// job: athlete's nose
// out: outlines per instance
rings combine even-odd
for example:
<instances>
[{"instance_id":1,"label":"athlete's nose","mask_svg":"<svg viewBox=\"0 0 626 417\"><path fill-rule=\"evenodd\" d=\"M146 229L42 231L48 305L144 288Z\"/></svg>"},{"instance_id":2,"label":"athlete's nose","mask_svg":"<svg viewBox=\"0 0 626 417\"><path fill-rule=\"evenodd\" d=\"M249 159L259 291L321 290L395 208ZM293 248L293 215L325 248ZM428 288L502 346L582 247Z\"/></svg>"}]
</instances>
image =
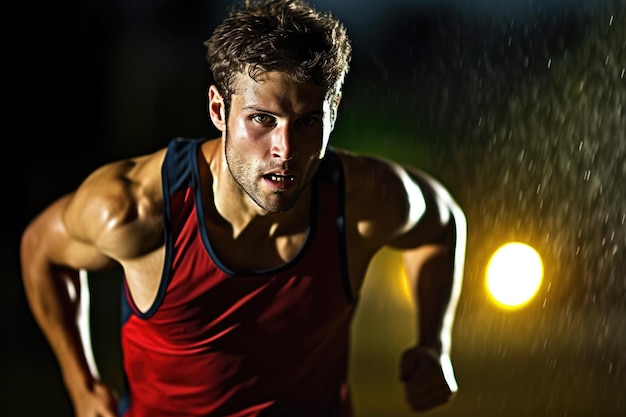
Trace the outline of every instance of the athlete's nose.
<instances>
[{"instance_id":1,"label":"athlete's nose","mask_svg":"<svg viewBox=\"0 0 626 417\"><path fill-rule=\"evenodd\" d=\"M289 124L285 123L276 127L273 132L271 153L273 157L279 158L283 160L290 160L294 158L296 153L293 135Z\"/></svg>"}]
</instances>

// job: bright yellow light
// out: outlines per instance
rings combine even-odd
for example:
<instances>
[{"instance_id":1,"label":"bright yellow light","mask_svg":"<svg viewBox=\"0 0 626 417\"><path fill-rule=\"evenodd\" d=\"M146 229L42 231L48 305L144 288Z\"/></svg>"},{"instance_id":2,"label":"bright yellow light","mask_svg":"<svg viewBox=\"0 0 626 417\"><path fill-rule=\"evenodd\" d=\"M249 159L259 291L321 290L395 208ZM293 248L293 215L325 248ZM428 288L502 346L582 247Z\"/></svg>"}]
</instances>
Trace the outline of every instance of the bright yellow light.
<instances>
[{"instance_id":1,"label":"bright yellow light","mask_svg":"<svg viewBox=\"0 0 626 417\"><path fill-rule=\"evenodd\" d=\"M519 307L530 301L539 289L543 275L543 264L540 256L535 249L526 244L518 242L511 242L500 247L492 256L488 264L486 276L487 289L496 302L505 307Z\"/></svg>"}]
</instances>

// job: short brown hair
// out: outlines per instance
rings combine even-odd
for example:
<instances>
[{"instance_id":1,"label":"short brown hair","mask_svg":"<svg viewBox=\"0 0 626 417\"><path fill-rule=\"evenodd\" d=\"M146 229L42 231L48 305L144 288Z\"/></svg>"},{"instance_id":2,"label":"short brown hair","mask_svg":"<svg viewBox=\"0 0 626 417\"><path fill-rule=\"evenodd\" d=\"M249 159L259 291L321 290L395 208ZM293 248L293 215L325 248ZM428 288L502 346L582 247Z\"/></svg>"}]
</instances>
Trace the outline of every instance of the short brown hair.
<instances>
[{"instance_id":1,"label":"short brown hair","mask_svg":"<svg viewBox=\"0 0 626 417\"><path fill-rule=\"evenodd\" d=\"M299 82L316 84L326 87L329 94L339 94L350 63L352 48L344 26L328 12L320 13L301 0L262 0L260 1L246 1L242 8L231 7L227 18L217 26L212 35L204 44L207 48L206 58L210 66L214 81L228 108L231 96L234 92L234 78L237 73L242 73L247 70L248 75L254 79L260 74L271 71L279 71L287 73L291 78Z\"/></svg>"}]
</instances>

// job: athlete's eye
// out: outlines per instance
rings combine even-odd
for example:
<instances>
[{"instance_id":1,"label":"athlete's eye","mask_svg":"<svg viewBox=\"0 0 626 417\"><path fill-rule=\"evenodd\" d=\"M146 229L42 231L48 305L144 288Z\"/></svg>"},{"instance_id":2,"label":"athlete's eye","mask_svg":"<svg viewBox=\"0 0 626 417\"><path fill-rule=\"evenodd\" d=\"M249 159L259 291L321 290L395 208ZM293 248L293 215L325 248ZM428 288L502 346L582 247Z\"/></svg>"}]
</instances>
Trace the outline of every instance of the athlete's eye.
<instances>
[{"instance_id":1,"label":"athlete's eye","mask_svg":"<svg viewBox=\"0 0 626 417\"><path fill-rule=\"evenodd\" d=\"M314 116L305 116L301 118L297 121L302 125L307 126L312 126L318 123L320 119Z\"/></svg>"},{"instance_id":2,"label":"athlete's eye","mask_svg":"<svg viewBox=\"0 0 626 417\"><path fill-rule=\"evenodd\" d=\"M255 114L250 118L254 121L258 123L267 125L268 124L275 124L276 119L272 116L265 114Z\"/></svg>"}]
</instances>

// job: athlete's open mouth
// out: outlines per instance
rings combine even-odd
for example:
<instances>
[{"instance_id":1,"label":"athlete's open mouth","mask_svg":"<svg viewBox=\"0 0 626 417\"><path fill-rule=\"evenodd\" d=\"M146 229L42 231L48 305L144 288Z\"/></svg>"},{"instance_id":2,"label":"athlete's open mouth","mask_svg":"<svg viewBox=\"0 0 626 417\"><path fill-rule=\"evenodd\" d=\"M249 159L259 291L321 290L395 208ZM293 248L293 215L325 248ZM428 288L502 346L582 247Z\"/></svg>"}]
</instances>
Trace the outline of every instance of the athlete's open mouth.
<instances>
[{"instance_id":1,"label":"athlete's open mouth","mask_svg":"<svg viewBox=\"0 0 626 417\"><path fill-rule=\"evenodd\" d=\"M274 182L291 182L295 180L295 176L288 175L286 176L275 174L268 174L263 177Z\"/></svg>"}]
</instances>

